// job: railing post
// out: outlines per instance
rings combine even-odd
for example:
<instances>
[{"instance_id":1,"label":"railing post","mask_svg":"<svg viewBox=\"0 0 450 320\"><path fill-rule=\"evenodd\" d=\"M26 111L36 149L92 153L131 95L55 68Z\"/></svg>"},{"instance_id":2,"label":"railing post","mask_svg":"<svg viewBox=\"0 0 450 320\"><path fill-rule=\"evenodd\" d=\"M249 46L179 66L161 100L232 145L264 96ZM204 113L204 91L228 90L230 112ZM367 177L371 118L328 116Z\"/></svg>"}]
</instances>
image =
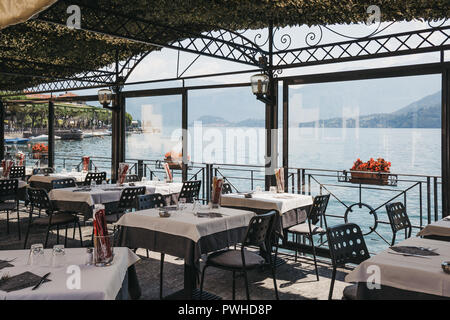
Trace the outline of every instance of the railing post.
<instances>
[{"instance_id":1,"label":"railing post","mask_svg":"<svg viewBox=\"0 0 450 320\"><path fill-rule=\"evenodd\" d=\"M0 158L1 156L0 160L5 158L5 149L4 136L5 138L4 131L4 127L5 111L5 107L3 102L0 98Z\"/></svg>"},{"instance_id":2,"label":"railing post","mask_svg":"<svg viewBox=\"0 0 450 320\"><path fill-rule=\"evenodd\" d=\"M438 211L438 186L437 177L434 177L434 215L435 221L437 221L439 220Z\"/></svg>"},{"instance_id":3,"label":"railing post","mask_svg":"<svg viewBox=\"0 0 450 320\"><path fill-rule=\"evenodd\" d=\"M428 224L432 223L431 222L431 186L430 177L427 177L427 216Z\"/></svg>"},{"instance_id":4,"label":"railing post","mask_svg":"<svg viewBox=\"0 0 450 320\"><path fill-rule=\"evenodd\" d=\"M53 101L49 101L48 106L48 167L49 167L53 168L55 164L54 162L55 158L55 133L54 128L55 116L54 105Z\"/></svg>"},{"instance_id":5,"label":"railing post","mask_svg":"<svg viewBox=\"0 0 450 320\"><path fill-rule=\"evenodd\" d=\"M143 160L138 160L137 165L137 174L140 180L144 175L144 165Z\"/></svg>"}]
</instances>

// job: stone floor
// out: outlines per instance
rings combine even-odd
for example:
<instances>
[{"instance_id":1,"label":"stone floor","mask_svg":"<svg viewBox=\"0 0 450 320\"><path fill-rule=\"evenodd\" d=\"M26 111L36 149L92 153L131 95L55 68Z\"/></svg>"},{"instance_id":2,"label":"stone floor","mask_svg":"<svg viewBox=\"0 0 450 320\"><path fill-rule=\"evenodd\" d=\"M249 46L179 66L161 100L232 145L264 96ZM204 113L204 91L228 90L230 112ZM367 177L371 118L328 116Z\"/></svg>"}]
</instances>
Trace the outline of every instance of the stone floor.
<instances>
[{"instance_id":1,"label":"stone floor","mask_svg":"<svg viewBox=\"0 0 450 320\"><path fill-rule=\"evenodd\" d=\"M331 273L330 265L325 261L319 263L320 282L316 280L313 263L309 258L301 257L295 262L293 257L283 256L287 263L277 268L277 283L281 300L301 300L305 299L320 300L327 299L329 290ZM142 292L141 299L159 299L159 253L151 252L149 258L146 257L146 250L140 249L136 253L142 258L136 265L137 273ZM16 212L10 213L10 231L8 235L6 227L6 213L0 213L0 250L23 249L25 234L27 226L28 214L22 206L20 216L21 220L22 240L18 239ZM168 295L182 289L184 276L183 259L166 256L164 267L164 296ZM219 295L224 299L231 299L232 295L231 279L231 273L212 268L208 268L205 279L205 290L212 293ZM272 279L269 271L261 271L257 270L249 273L250 293L252 300L275 299ZM349 270L338 270L333 297L335 299L341 299L343 288L347 285L343 280ZM46 228L33 228L30 233L27 248L33 243L43 243L45 239ZM243 278L239 277L236 282L236 299L245 299L245 290ZM82 229L84 244L89 246L92 227L88 222ZM76 240L71 239L73 232L72 228L68 234L68 247L80 247L78 232L76 232ZM56 230L53 230L49 239L49 247L56 243ZM60 243L64 243L64 230L60 234Z\"/></svg>"}]
</instances>

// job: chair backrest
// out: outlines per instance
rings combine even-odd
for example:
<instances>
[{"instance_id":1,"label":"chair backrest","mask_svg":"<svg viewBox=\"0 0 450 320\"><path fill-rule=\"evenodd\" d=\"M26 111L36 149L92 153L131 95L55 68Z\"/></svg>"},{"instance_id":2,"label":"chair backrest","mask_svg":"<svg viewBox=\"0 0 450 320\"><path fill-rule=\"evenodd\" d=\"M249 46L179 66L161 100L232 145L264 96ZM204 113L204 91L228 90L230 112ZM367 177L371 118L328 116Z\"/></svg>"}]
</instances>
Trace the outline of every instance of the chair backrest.
<instances>
[{"instance_id":1,"label":"chair backrest","mask_svg":"<svg viewBox=\"0 0 450 320\"><path fill-rule=\"evenodd\" d=\"M153 194L149 194L143 195L138 196L138 210L142 210L155 208L164 207L166 204L164 198L161 194L157 193Z\"/></svg>"},{"instance_id":2,"label":"chair backrest","mask_svg":"<svg viewBox=\"0 0 450 320\"><path fill-rule=\"evenodd\" d=\"M86 185L90 185L91 183L91 181L95 181L97 185L98 184L102 184L103 183L101 182L106 180L106 172L88 172L85 178L84 184Z\"/></svg>"},{"instance_id":3,"label":"chair backrest","mask_svg":"<svg viewBox=\"0 0 450 320\"><path fill-rule=\"evenodd\" d=\"M139 195L144 195L146 191L146 187L129 187L131 188L126 188L122 191L118 206L120 210L121 209L133 209L138 207L137 203L137 199Z\"/></svg>"},{"instance_id":4,"label":"chair backrest","mask_svg":"<svg viewBox=\"0 0 450 320\"><path fill-rule=\"evenodd\" d=\"M325 195L319 195L315 197L308 216L309 220L312 224L317 224L319 221L322 215L325 223L325 228L327 228L325 215L330 196L329 194Z\"/></svg>"},{"instance_id":5,"label":"chair backrest","mask_svg":"<svg viewBox=\"0 0 450 320\"><path fill-rule=\"evenodd\" d=\"M405 206L401 202L397 202L395 203L391 203L386 205L386 209L392 230L394 233L400 230L409 229L413 228L412 227L409 218L407 214Z\"/></svg>"},{"instance_id":6,"label":"chair backrest","mask_svg":"<svg viewBox=\"0 0 450 320\"><path fill-rule=\"evenodd\" d=\"M334 267L343 267L346 263L359 264L371 257L370 256L363 235L359 226L352 223L348 223L329 228L327 228L327 235L330 251L332 263Z\"/></svg>"},{"instance_id":7,"label":"chair backrest","mask_svg":"<svg viewBox=\"0 0 450 320\"><path fill-rule=\"evenodd\" d=\"M54 169L50 167L46 167L48 168L34 168L32 172L33 175L40 174L47 174L54 173Z\"/></svg>"},{"instance_id":8,"label":"chair backrest","mask_svg":"<svg viewBox=\"0 0 450 320\"><path fill-rule=\"evenodd\" d=\"M0 200L11 200L16 198L17 197L18 187L18 180L16 179L10 179L8 180L0 180Z\"/></svg>"},{"instance_id":9,"label":"chair backrest","mask_svg":"<svg viewBox=\"0 0 450 320\"><path fill-rule=\"evenodd\" d=\"M44 189L28 188L28 193L30 205L31 205L31 209L35 208L42 209L52 210L53 208L47 193Z\"/></svg>"},{"instance_id":10,"label":"chair backrest","mask_svg":"<svg viewBox=\"0 0 450 320\"><path fill-rule=\"evenodd\" d=\"M255 215L250 221L243 242L242 241L243 246L261 246L265 248L268 241L272 235L275 220L277 211L273 210L264 214Z\"/></svg>"},{"instance_id":11,"label":"chair backrest","mask_svg":"<svg viewBox=\"0 0 450 320\"><path fill-rule=\"evenodd\" d=\"M72 178L66 178L62 179L52 180L52 189L58 189L65 188L76 187L76 184L74 179Z\"/></svg>"},{"instance_id":12,"label":"chair backrest","mask_svg":"<svg viewBox=\"0 0 450 320\"><path fill-rule=\"evenodd\" d=\"M25 166L13 166L11 169L9 177L11 179L23 179L25 176Z\"/></svg>"},{"instance_id":13,"label":"chair backrest","mask_svg":"<svg viewBox=\"0 0 450 320\"><path fill-rule=\"evenodd\" d=\"M197 181L188 181L184 182L178 198L179 199L186 199L186 202L192 202L196 199L198 199L201 185L201 181L199 180Z\"/></svg>"},{"instance_id":14,"label":"chair backrest","mask_svg":"<svg viewBox=\"0 0 450 320\"><path fill-rule=\"evenodd\" d=\"M126 175L125 179L125 183L135 182L139 182L140 180L138 176L133 174L129 175Z\"/></svg>"},{"instance_id":15,"label":"chair backrest","mask_svg":"<svg viewBox=\"0 0 450 320\"><path fill-rule=\"evenodd\" d=\"M222 190L222 194L229 194L233 193L233 191L231 185L228 183L224 183L223 186Z\"/></svg>"}]
</instances>

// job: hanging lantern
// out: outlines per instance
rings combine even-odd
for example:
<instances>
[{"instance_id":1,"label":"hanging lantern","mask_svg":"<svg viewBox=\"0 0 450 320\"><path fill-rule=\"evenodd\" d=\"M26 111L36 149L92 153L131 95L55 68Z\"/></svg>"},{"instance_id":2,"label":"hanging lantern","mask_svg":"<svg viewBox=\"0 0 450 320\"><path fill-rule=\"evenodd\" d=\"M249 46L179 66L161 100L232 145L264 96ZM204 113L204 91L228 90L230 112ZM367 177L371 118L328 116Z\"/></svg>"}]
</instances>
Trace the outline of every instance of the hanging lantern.
<instances>
[{"instance_id":1,"label":"hanging lantern","mask_svg":"<svg viewBox=\"0 0 450 320\"><path fill-rule=\"evenodd\" d=\"M256 74L251 77L251 85L253 94L258 95L263 95L267 94L269 81L269 77L267 75L263 74Z\"/></svg>"}]
</instances>

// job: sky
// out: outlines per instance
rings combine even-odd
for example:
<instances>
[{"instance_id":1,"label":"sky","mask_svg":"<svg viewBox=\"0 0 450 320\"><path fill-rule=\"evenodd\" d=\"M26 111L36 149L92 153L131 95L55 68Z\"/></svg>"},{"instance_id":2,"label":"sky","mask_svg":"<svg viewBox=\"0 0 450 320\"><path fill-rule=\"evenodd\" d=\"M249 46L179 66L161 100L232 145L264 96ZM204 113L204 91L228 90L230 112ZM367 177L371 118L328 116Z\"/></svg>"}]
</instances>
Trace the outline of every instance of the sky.
<instances>
[{"instance_id":1,"label":"sky","mask_svg":"<svg viewBox=\"0 0 450 320\"><path fill-rule=\"evenodd\" d=\"M361 110L361 114L369 114L372 109L379 107L381 112L391 112L399 109L428 95L433 94L440 90L440 76L431 76L429 77L417 77L361 81L343 84L336 83L330 84L310 85L305 88L297 86L291 90L295 104L300 104L316 99L310 97L330 94L325 100L337 99L332 94L339 95L342 99L344 91L347 98L352 98L352 87L356 91L358 96L369 96ZM127 83L158 79L173 78L177 76L177 69L186 76L200 75L224 72L255 69L247 65L192 54L169 49L162 49L147 56L135 69L129 78ZM202 115L210 113L227 118L235 115L234 110L239 110L241 120L251 117L260 118L260 103L252 100L252 95L243 93L246 88L238 90L225 89L196 91L189 95L189 105L193 120ZM353 62L289 69L284 70L280 76L286 76L343 71L435 62L439 62L439 54L435 53L359 61ZM305 37L312 32L318 33L319 29L314 27L301 26L277 30L274 37L275 44L280 50L284 49L282 41L284 35L289 34L290 48L306 47ZM140 118L140 105L147 104L152 104L161 108L165 105L176 105L180 104L178 97L163 97L147 99L137 99L127 102L129 111L136 118ZM243 74L231 76L223 76L198 80L186 80L185 85L220 84L242 82L248 82L251 74ZM364 25L347 25L343 26L330 26L335 31L353 37L367 36L373 32L375 28ZM395 23L380 34L396 33L430 28L427 23L415 21L406 23ZM149 89L181 86L181 81L172 81L153 84L127 86L125 90ZM249 30L242 33L249 39L261 44L267 40L267 30ZM348 40L324 28L321 44L343 41ZM240 99L245 105L245 109L240 106L228 106L226 99L230 100L235 104L239 104ZM78 91L78 94L95 94L96 90ZM324 115L325 119L336 115L331 110L329 115ZM380 26L379 31L388 25L385 23ZM184 70L194 61L189 70ZM391 103L384 103L391 98ZM179 65L176 64L179 55Z\"/></svg>"}]
</instances>

